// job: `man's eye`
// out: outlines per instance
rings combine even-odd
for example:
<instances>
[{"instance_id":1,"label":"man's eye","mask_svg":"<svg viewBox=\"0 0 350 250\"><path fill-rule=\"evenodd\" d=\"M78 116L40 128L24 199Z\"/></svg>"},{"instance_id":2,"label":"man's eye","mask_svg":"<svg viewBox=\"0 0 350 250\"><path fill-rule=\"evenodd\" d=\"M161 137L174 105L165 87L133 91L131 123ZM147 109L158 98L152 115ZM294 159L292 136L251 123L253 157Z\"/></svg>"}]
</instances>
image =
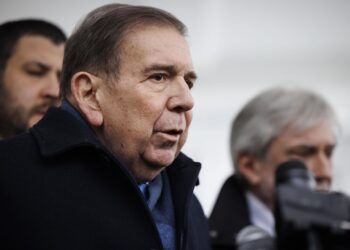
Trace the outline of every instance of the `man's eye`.
<instances>
[{"instance_id":1,"label":"man's eye","mask_svg":"<svg viewBox=\"0 0 350 250\"><path fill-rule=\"evenodd\" d=\"M325 149L325 153L328 158L331 158L333 154L334 146L330 146L332 147L328 147Z\"/></svg>"},{"instance_id":2,"label":"man's eye","mask_svg":"<svg viewBox=\"0 0 350 250\"><path fill-rule=\"evenodd\" d=\"M25 71L28 73L26 74L33 76L43 76L46 72L47 71L41 70L33 70L29 69Z\"/></svg>"},{"instance_id":3,"label":"man's eye","mask_svg":"<svg viewBox=\"0 0 350 250\"><path fill-rule=\"evenodd\" d=\"M310 156L316 153L317 150L313 147L299 147L301 148L296 148L290 151L291 155L292 155L305 158Z\"/></svg>"},{"instance_id":4,"label":"man's eye","mask_svg":"<svg viewBox=\"0 0 350 250\"><path fill-rule=\"evenodd\" d=\"M167 76L164 74L160 74L161 73L157 74L154 74L149 78L154 80L157 81L163 81L167 79Z\"/></svg>"},{"instance_id":5,"label":"man's eye","mask_svg":"<svg viewBox=\"0 0 350 250\"><path fill-rule=\"evenodd\" d=\"M186 80L187 86L188 84L189 89L192 89L194 85L194 82L190 80Z\"/></svg>"},{"instance_id":6,"label":"man's eye","mask_svg":"<svg viewBox=\"0 0 350 250\"><path fill-rule=\"evenodd\" d=\"M60 82L61 76L61 72L57 72L57 76L58 82Z\"/></svg>"}]
</instances>

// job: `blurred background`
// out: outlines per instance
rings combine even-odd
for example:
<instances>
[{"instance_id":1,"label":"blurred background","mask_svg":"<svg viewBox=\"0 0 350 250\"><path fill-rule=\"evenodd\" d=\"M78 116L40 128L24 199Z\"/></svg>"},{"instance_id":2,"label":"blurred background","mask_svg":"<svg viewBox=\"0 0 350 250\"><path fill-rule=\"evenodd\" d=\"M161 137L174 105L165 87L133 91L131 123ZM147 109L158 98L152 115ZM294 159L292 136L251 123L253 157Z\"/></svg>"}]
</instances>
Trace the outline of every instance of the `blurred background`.
<instances>
[{"instance_id":1,"label":"blurred background","mask_svg":"<svg viewBox=\"0 0 350 250\"><path fill-rule=\"evenodd\" d=\"M195 191L202 204L207 216L210 212L223 181L232 173L232 166L229 154L229 133L231 122L238 111L247 101L259 92L271 86L295 86L311 89L322 95L335 107L342 126L342 134L334 156L334 189L350 194L350 114L349 110L350 98L350 0L219 0L179 0L175 1L157 0L123 0L118 3L148 5L164 9L172 13L185 23L189 30L189 40L195 67L199 78L193 90L195 101L194 117L188 141L183 151L194 159L203 163L200 178L201 185ZM0 0L0 22L21 18L33 17L46 19L55 23L64 29L67 34L71 33L74 27L91 9L114 1L94 0L77 0L61 1L39 0Z\"/></svg>"}]
</instances>

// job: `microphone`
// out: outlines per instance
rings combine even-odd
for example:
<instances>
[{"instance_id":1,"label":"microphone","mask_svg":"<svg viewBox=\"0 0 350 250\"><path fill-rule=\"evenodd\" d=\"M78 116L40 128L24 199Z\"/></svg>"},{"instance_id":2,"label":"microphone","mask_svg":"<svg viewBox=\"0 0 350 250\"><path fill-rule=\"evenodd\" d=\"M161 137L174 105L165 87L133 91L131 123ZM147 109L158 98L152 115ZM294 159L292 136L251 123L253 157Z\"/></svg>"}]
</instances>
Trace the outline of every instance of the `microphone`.
<instances>
[{"instance_id":1,"label":"microphone","mask_svg":"<svg viewBox=\"0 0 350 250\"><path fill-rule=\"evenodd\" d=\"M301 161L293 160L281 164L277 168L275 179L276 188L275 197L275 207L274 211L277 237L276 244L279 249L289 250L302 249L330 249L335 250L346 249L350 249L350 201L348 197L340 193L332 192L320 192L314 189L314 177Z\"/></svg>"},{"instance_id":2,"label":"microphone","mask_svg":"<svg viewBox=\"0 0 350 250\"><path fill-rule=\"evenodd\" d=\"M315 180L313 174L309 171L307 169L303 162L298 160L291 160L281 164L277 167L276 174L276 179L275 181L277 186L283 184L291 184L293 185L301 188L305 188L311 190L315 189Z\"/></svg>"},{"instance_id":3,"label":"microphone","mask_svg":"<svg viewBox=\"0 0 350 250\"><path fill-rule=\"evenodd\" d=\"M274 240L267 232L260 228L256 226L252 225L248 225L239 231L236 238L236 244L237 250L275 250L275 244Z\"/></svg>"}]
</instances>

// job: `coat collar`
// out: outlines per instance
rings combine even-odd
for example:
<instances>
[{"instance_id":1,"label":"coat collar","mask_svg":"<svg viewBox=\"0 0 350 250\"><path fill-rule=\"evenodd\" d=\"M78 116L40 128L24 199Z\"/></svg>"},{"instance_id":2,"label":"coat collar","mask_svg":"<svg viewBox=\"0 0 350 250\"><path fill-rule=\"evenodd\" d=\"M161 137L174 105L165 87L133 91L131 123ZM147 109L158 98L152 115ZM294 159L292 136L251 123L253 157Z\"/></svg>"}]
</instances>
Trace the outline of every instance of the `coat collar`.
<instances>
[{"instance_id":1,"label":"coat collar","mask_svg":"<svg viewBox=\"0 0 350 250\"><path fill-rule=\"evenodd\" d=\"M201 163L195 162L184 154L180 153L174 162L166 170L168 174L171 188L172 188L172 192L175 215L176 215L177 238L177 242L178 246L186 245L188 240L186 236L188 228L187 226L189 218L187 217L189 216L188 212L192 203L194 187L199 184L198 177L199 172L201 167Z\"/></svg>"},{"instance_id":2,"label":"coat collar","mask_svg":"<svg viewBox=\"0 0 350 250\"><path fill-rule=\"evenodd\" d=\"M40 122L31 129L30 131L37 141L41 154L45 157L54 157L69 151L83 147L87 147L106 152L105 147L98 141L90 127L85 123L67 111L60 108L51 108ZM165 169L168 175L174 203L174 210L176 217L176 225L178 233L177 238L177 242L179 246L186 244L186 227L188 219L189 207L192 203L194 185L198 185L198 176L201 166L201 164L194 161L182 153L180 153L173 163ZM125 175L131 175L127 173Z\"/></svg>"},{"instance_id":3,"label":"coat collar","mask_svg":"<svg viewBox=\"0 0 350 250\"><path fill-rule=\"evenodd\" d=\"M247 201L245 197L245 188L239 176L233 175L226 180L219 194L209 219L210 229L210 234L213 246L222 246L231 247L234 249L236 237L240 230L246 226L251 224L248 207Z\"/></svg>"},{"instance_id":4,"label":"coat collar","mask_svg":"<svg viewBox=\"0 0 350 250\"><path fill-rule=\"evenodd\" d=\"M106 150L104 146L97 139L93 131L84 120L78 118L70 112L67 111L61 108L50 108L42 120L33 127L30 131L38 143L41 154L46 157L55 156L80 147L92 147L101 150ZM201 167L201 163L195 162L184 154L180 152L178 156L170 166L166 168L169 175L173 176L173 181L177 180L178 177L182 178L182 175L195 177L192 179L181 179L181 183L193 184L193 187L199 184L198 175ZM180 189L187 185L177 185Z\"/></svg>"},{"instance_id":5,"label":"coat collar","mask_svg":"<svg viewBox=\"0 0 350 250\"><path fill-rule=\"evenodd\" d=\"M30 131L38 143L41 154L45 157L55 156L79 147L92 147L102 149L102 144L97 139L89 126L75 117L69 112L60 108L50 108L42 120L33 127Z\"/></svg>"}]
</instances>

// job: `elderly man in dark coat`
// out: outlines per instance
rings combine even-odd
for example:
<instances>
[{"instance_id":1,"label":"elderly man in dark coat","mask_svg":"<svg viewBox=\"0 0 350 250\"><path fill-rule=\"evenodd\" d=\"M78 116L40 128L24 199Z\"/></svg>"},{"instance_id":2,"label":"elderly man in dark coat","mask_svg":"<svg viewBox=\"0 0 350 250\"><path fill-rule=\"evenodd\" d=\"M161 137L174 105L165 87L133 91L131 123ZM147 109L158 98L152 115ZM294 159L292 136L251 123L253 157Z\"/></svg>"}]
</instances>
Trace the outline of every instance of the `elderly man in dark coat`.
<instances>
[{"instance_id":1,"label":"elderly man in dark coat","mask_svg":"<svg viewBox=\"0 0 350 250\"><path fill-rule=\"evenodd\" d=\"M27 133L0 143L0 238L1 249L130 249L171 249L204 250L209 249L206 220L200 205L192 192L197 182L200 165L180 152L185 141L192 116L193 99L190 91L196 78L185 36L185 26L169 13L150 7L110 4L92 11L68 40L66 47L61 84L62 108L52 108L43 119Z\"/></svg>"}]
</instances>

